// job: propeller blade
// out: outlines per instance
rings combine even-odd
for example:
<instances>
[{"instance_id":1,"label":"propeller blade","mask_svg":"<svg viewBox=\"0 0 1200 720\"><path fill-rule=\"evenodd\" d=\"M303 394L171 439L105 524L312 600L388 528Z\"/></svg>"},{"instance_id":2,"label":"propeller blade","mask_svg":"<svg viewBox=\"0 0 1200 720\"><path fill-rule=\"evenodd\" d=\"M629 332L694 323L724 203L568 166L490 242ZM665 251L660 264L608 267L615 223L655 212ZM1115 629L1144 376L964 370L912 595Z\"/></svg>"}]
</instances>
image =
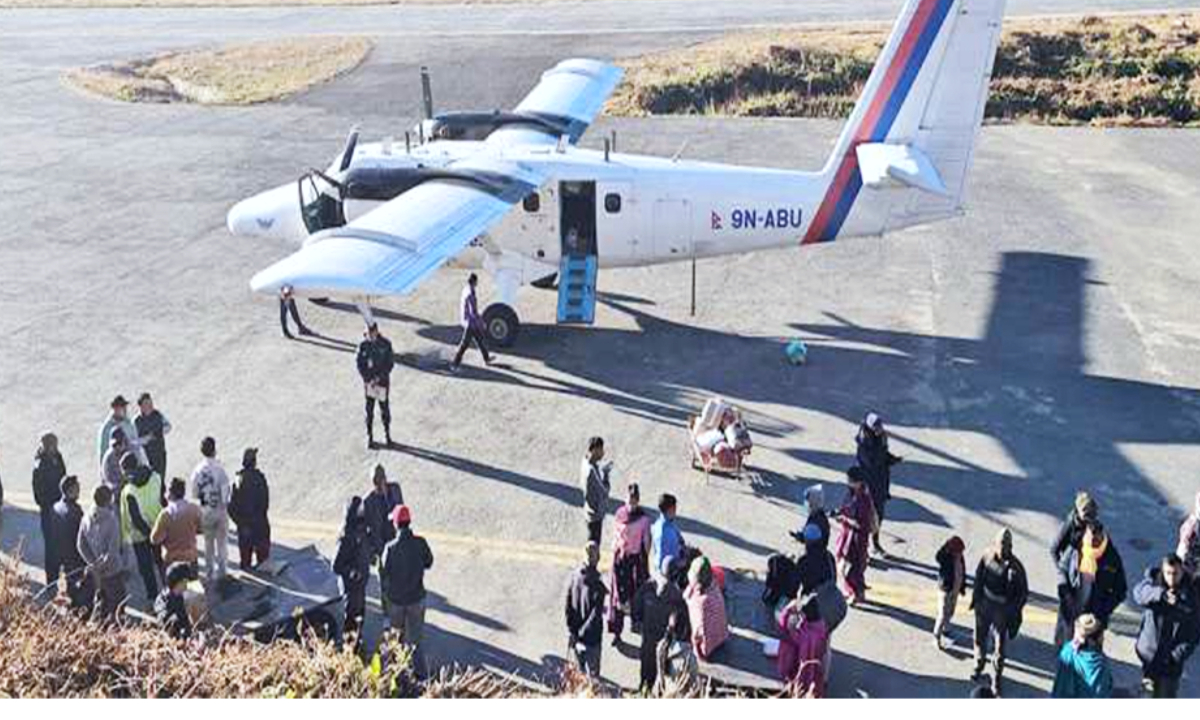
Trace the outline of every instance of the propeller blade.
<instances>
[{"instance_id":1,"label":"propeller blade","mask_svg":"<svg viewBox=\"0 0 1200 720\"><path fill-rule=\"evenodd\" d=\"M339 167L339 171L345 172L350 166L359 136L359 130L356 125L351 131L348 137L343 151L341 157L341 161Z\"/></svg>"}]
</instances>

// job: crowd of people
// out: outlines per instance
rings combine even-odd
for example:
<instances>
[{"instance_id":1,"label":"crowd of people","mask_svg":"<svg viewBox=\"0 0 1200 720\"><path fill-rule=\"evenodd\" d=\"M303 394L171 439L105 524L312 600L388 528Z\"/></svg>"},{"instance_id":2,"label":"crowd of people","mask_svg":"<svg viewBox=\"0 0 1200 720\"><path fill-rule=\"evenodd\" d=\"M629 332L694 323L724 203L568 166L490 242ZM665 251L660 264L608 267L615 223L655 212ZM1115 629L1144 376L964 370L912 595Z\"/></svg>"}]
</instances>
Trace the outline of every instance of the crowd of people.
<instances>
[{"instance_id":1,"label":"crowd of people","mask_svg":"<svg viewBox=\"0 0 1200 720\"><path fill-rule=\"evenodd\" d=\"M230 521L236 527L240 569L251 570L271 560L270 489L255 447L245 448L234 480L226 472L213 437L203 438L190 478L167 477L167 437L173 426L147 393L141 393L134 418L123 395L115 397L99 430L91 510L82 509L80 477L70 474L54 433L43 434L33 462L32 483L45 551L46 594L64 590L69 608L102 624L111 622L138 585L165 632L188 638L194 629L185 598L187 586L201 577L199 538L203 539L203 577L206 588L227 581ZM730 636L725 568L686 539L677 523L678 498L664 492L653 509L642 506L640 485L630 482L613 517L608 550L601 546L612 490L612 469L602 437L590 438L579 469L585 543L579 567L567 577L564 607L568 659L584 674L599 679L606 629L615 648L628 646L626 627L639 637L640 689L646 693L663 692L668 683L690 683L701 661L718 659ZM1144 572L1130 592L1125 566L1093 496L1080 492L1048 552L1057 574L1056 666L1052 694L1056 697L1107 697L1115 692L1104 640L1115 612L1128 597L1143 612L1136 647L1149 695L1174 698L1185 667L1200 640L1200 498L1180 529L1178 547ZM769 558L763 597L778 636L776 666L781 680L795 696L823 697L831 665L833 635L854 607L867 600L870 556L888 557L879 539L890 495L891 469L903 459L891 453L882 417L869 412L858 429L856 461L846 472L846 494L837 508L828 509L822 485L804 490L805 521L792 535L801 549ZM332 564L346 602L342 635L363 650L368 586L375 572L387 626L413 648L417 672L424 676L425 573L434 565L430 544L412 530L413 513L399 485L377 464L369 492L348 501ZM1030 592L1025 567L1014 551L1013 531L1002 527L968 575L967 544L957 535L948 538L932 558L938 568L933 643L941 651L961 598L968 597L974 621L974 696L1000 696L1011 641L1019 635ZM384 370L370 347L359 355L365 383L384 386L383 395L367 395L368 433L372 431L373 400L381 400L385 434L391 442ZM364 344L373 346L382 338L373 326ZM604 551L611 558L606 578L599 569ZM982 684L990 660L990 683Z\"/></svg>"}]
</instances>

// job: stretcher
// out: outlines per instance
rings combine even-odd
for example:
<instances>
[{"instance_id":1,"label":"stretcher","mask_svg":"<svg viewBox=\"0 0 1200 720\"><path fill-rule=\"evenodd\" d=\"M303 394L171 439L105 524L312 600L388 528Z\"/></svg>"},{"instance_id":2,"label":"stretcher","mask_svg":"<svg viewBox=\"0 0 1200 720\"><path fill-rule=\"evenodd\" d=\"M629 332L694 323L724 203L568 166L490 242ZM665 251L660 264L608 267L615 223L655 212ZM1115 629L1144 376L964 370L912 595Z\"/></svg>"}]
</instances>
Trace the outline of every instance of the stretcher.
<instances>
[{"instance_id":1,"label":"stretcher","mask_svg":"<svg viewBox=\"0 0 1200 720\"><path fill-rule=\"evenodd\" d=\"M740 410L720 398L712 398L707 401L699 415L688 417L688 451L693 469L702 470L706 476L715 473L741 478L747 468L746 461L754 446L747 426Z\"/></svg>"}]
</instances>

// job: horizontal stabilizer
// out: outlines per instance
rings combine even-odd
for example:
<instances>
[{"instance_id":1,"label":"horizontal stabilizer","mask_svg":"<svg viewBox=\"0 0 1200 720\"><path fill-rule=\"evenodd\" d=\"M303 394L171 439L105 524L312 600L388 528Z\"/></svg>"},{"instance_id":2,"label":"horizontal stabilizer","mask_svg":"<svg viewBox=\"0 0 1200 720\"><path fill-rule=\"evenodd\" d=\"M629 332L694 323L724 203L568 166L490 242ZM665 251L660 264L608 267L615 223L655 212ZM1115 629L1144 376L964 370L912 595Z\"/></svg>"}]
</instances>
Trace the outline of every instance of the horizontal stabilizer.
<instances>
[{"instance_id":1,"label":"horizontal stabilizer","mask_svg":"<svg viewBox=\"0 0 1200 720\"><path fill-rule=\"evenodd\" d=\"M874 188L901 185L911 186L941 196L948 196L949 192L933 164L922 151L910 144L864 143L856 147L857 158L862 174L863 185Z\"/></svg>"}]
</instances>

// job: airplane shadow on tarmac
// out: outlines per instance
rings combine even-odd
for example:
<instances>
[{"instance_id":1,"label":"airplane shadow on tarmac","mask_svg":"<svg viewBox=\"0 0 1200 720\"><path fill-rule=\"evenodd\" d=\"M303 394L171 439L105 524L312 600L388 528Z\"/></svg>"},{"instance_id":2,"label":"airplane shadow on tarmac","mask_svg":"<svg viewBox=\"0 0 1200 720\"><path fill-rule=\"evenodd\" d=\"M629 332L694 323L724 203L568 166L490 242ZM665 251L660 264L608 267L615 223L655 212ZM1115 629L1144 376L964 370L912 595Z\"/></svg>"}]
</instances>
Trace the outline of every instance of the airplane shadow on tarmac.
<instances>
[{"instance_id":1,"label":"airplane shadow on tarmac","mask_svg":"<svg viewBox=\"0 0 1200 720\"><path fill-rule=\"evenodd\" d=\"M521 369L498 372L475 367L467 379L508 383L595 400L653 421L681 426L709 395L719 394L736 403L790 403L856 424L867 409L877 409L892 423L895 451L904 454L906 443L938 460L898 465L892 482L934 494L1000 524L1012 511L1031 510L1057 518L1066 512L1077 489L1086 488L1098 499L1105 522L1114 530L1132 575L1171 546L1179 515L1161 492L1120 449L1119 444L1200 445L1200 390L1089 374L1084 346L1088 286L1102 284L1090 278L1091 262L1085 258L1038 252L1011 252L1002 254L983 338L958 338L865 327L831 314L829 323L793 324L792 329L810 345L810 366L796 369L783 362L781 338L747 336L680 324L654 316L624 299L601 295L600 302L635 319L638 330L526 325L514 354L536 360L560 376L550 377ZM911 439L905 429L921 427L987 436L999 443L1021 472L997 472L953 451ZM776 440L804 428L753 412L748 419L755 433ZM784 450L804 462L842 472L850 457L795 448ZM417 330L422 337L449 345L458 342L457 327L430 325ZM896 509L917 521L938 520L914 504ZM739 358L732 372L728 358Z\"/></svg>"}]
</instances>

